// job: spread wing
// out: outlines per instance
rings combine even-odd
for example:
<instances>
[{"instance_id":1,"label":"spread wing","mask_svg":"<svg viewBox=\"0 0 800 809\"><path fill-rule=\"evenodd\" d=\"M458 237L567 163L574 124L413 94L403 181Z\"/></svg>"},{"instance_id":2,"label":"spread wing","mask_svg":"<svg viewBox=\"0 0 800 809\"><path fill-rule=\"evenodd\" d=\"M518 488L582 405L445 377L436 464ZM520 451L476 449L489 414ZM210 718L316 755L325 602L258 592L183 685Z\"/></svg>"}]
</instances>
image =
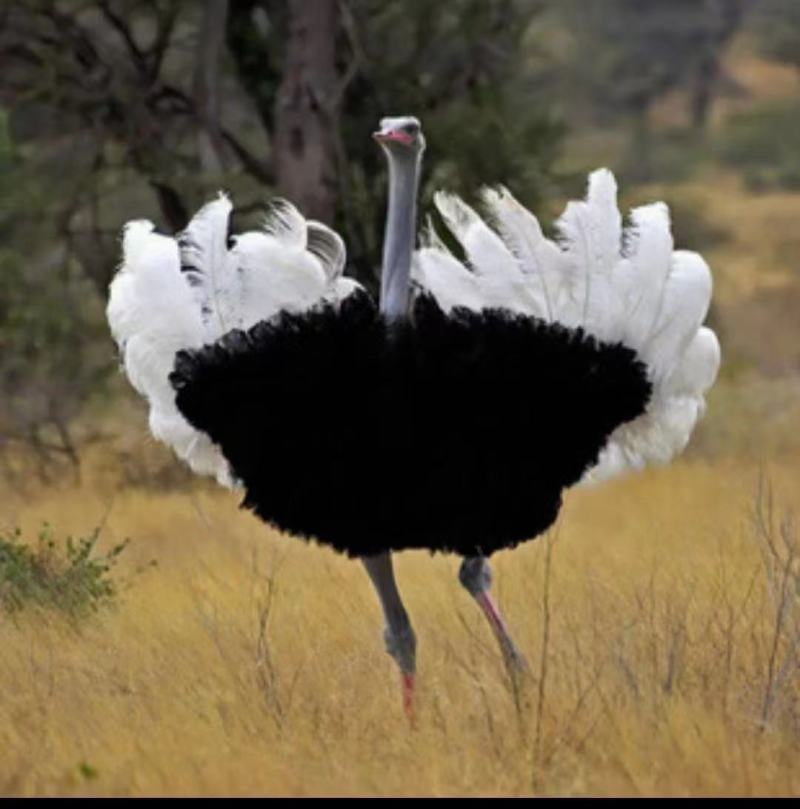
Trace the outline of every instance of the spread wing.
<instances>
[{"instance_id":1,"label":"spread wing","mask_svg":"<svg viewBox=\"0 0 800 809\"><path fill-rule=\"evenodd\" d=\"M596 463L584 476L583 482L598 481L652 462L665 462L684 449L705 405L704 394L714 382L720 363L720 349L715 333L703 325L709 306L712 286L709 268L698 253L673 249L668 210L662 202L634 209L630 227L624 232L617 201L616 180L608 170L595 171L590 177L586 200L570 202L557 224L559 240L546 239L536 218L504 188L484 192L485 219L458 197L439 192L434 201L443 221L464 249L464 262L452 255L430 226L415 257L412 275L417 286L433 295L444 310L501 308L586 332L607 343L620 343L634 350L647 367L653 393L643 415L615 429Z\"/></svg>"},{"instance_id":2,"label":"spread wing","mask_svg":"<svg viewBox=\"0 0 800 809\"><path fill-rule=\"evenodd\" d=\"M111 331L119 347L123 368L135 389L147 399L150 409L149 424L152 435L170 446L195 472L214 476L223 485L233 484L228 463L208 436L192 427L175 406L175 393L169 381L177 352L211 343L233 329L247 329L282 312L300 313L322 302L337 304L359 286L342 275L346 256L343 240L325 225L305 219L289 202L276 201L262 229L229 238L230 200L222 195L199 210L184 231L173 238L156 232L151 221L131 221L124 228L122 264L111 284L107 315Z\"/></svg>"}]
</instances>

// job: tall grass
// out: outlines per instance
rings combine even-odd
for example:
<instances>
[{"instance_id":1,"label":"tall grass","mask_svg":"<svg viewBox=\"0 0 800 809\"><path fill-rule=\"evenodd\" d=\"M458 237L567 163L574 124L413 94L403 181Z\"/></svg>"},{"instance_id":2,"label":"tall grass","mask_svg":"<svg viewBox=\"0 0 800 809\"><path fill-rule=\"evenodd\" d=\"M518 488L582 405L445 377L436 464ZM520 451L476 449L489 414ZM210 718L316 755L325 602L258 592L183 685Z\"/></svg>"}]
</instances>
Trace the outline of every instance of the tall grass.
<instances>
[{"instance_id":1,"label":"tall grass","mask_svg":"<svg viewBox=\"0 0 800 809\"><path fill-rule=\"evenodd\" d=\"M160 565L125 592L116 610L98 614L78 628L53 613L0 624L0 790L5 794L719 794L791 794L800 788L795 764L800 748L800 705L797 540L790 512L799 479L794 464L775 464L769 471L770 487L755 465L684 460L670 467L569 495L555 533L494 557L497 594L531 667L527 678L510 680L487 625L456 581L457 559L411 551L398 557L398 577L421 644L416 729L409 729L402 712L395 668L382 649L380 610L360 566L329 551L275 534L238 509L236 497L204 487L169 494L130 489L110 500L88 475L85 485L6 502L6 513L22 526L57 517L64 531L80 532L104 515L109 543L131 535L131 567L155 557Z\"/></svg>"}]
</instances>

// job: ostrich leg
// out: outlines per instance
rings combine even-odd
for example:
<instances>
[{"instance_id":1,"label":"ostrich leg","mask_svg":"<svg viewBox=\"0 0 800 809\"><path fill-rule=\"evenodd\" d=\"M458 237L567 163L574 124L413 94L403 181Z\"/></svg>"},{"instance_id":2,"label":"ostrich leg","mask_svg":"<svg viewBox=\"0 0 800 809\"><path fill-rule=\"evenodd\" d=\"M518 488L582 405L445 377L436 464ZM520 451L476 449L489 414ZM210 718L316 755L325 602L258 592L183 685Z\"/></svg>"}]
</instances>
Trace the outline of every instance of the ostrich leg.
<instances>
[{"instance_id":1,"label":"ostrich leg","mask_svg":"<svg viewBox=\"0 0 800 809\"><path fill-rule=\"evenodd\" d=\"M416 638L405 608L396 585L392 563L391 553L386 552L374 556L363 557L362 561L380 599L385 619L384 638L387 653L396 661L400 670L404 711L409 719L413 721L412 701L416 666Z\"/></svg>"},{"instance_id":2,"label":"ostrich leg","mask_svg":"<svg viewBox=\"0 0 800 809\"><path fill-rule=\"evenodd\" d=\"M512 672L520 672L526 670L526 661L515 645L509 633L503 618L489 591L491 584L491 571L488 561L482 556L464 558L459 571L459 581L480 606L490 625L498 641L506 664Z\"/></svg>"}]
</instances>

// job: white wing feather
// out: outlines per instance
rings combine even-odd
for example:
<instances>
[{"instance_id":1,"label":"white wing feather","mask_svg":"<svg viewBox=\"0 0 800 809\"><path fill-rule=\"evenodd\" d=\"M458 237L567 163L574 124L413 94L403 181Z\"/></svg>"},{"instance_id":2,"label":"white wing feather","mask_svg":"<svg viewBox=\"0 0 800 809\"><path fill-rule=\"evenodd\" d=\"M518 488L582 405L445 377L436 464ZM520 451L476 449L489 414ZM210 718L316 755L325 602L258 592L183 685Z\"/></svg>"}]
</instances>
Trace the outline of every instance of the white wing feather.
<instances>
[{"instance_id":1,"label":"white wing feather","mask_svg":"<svg viewBox=\"0 0 800 809\"><path fill-rule=\"evenodd\" d=\"M554 242L544 237L537 219L526 209L504 188L499 189L483 189L483 201L492 222L498 230L502 239L516 260L523 275L527 277L526 287L542 317L553 322L563 288L571 279L568 263L565 256Z\"/></svg>"},{"instance_id":2,"label":"white wing feather","mask_svg":"<svg viewBox=\"0 0 800 809\"><path fill-rule=\"evenodd\" d=\"M662 202L634 209L629 230L623 232L615 179L608 170L598 170L590 176L586 200L569 203L557 226L559 242L546 238L535 216L520 205L506 189L484 190L483 201L492 227L458 197L437 193L435 201L445 223L464 249L467 265L455 259L432 234L415 256L412 274L416 283L435 297L445 311L460 305L476 310L496 306L530 314L573 328L579 327L603 341L628 345L646 363L654 392L645 414L614 431L596 466L584 475L584 482L598 481L652 462L665 462L684 449L705 405L704 394L713 383L720 364L719 344L713 332L703 326L711 296L711 273L697 253L674 251L667 208Z\"/></svg>"},{"instance_id":3,"label":"white wing feather","mask_svg":"<svg viewBox=\"0 0 800 809\"><path fill-rule=\"evenodd\" d=\"M345 262L345 247L339 236L322 224L306 221L295 208L285 201L275 202L262 230L235 237L228 248L228 226L232 203L222 195L202 208L177 239L156 234L150 221L133 221L124 226L123 262L111 285L107 315L110 327L120 350L123 368L134 388L147 399L150 408L149 425L152 435L167 444L197 473L214 476L222 485L233 485L227 461L207 437L187 423L175 406L175 394L169 381L177 352L212 342L234 327L245 329L284 310L303 311L325 301L337 304L361 286L341 275Z\"/></svg>"},{"instance_id":4,"label":"white wing feather","mask_svg":"<svg viewBox=\"0 0 800 809\"><path fill-rule=\"evenodd\" d=\"M218 199L207 204L194 216L183 232L179 234L177 240L180 252L181 268L194 291L194 298L200 306L206 337L211 340L233 327L239 303L239 290L234 278L235 270L228 261L227 243L229 218L232 208L230 201L224 194L220 194Z\"/></svg>"},{"instance_id":5,"label":"white wing feather","mask_svg":"<svg viewBox=\"0 0 800 809\"><path fill-rule=\"evenodd\" d=\"M608 170L600 170L591 175L586 202L571 201L557 224L563 250L572 266L571 280L562 299L562 311L557 319L566 325L575 326L579 325L602 339L613 339L613 331L622 321L621 312L622 302L614 287L612 275L621 251L621 220L616 201L616 182Z\"/></svg>"},{"instance_id":6,"label":"white wing feather","mask_svg":"<svg viewBox=\"0 0 800 809\"><path fill-rule=\"evenodd\" d=\"M520 313L539 316L544 314L536 295L532 293L523 276L517 260L498 234L487 225L472 208L457 196L438 192L434 198L435 205L448 227L464 248L469 265L472 270L484 307L504 307Z\"/></svg>"},{"instance_id":7,"label":"white wing feather","mask_svg":"<svg viewBox=\"0 0 800 809\"><path fill-rule=\"evenodd\" d=\"M457 307L465 307L476 310L486 306L486 298L480 286L478 278L448 252L432 247L416 251L412 267L412 276L417 284L432 294L443 309L447 311Z\"/></svg>"},{"instance_id":8,"label":"white wing feather","mask_svg":"<svg viewBox=\"0 0 800 809\"><path fill-rule=\"evenodd\" d=\"M344 242L338 234L324 224L314 221L308 221L307 250L319 260L328 279L337 279L342 275L346 262L346 250Z\"/></svg>"}]
</instances>

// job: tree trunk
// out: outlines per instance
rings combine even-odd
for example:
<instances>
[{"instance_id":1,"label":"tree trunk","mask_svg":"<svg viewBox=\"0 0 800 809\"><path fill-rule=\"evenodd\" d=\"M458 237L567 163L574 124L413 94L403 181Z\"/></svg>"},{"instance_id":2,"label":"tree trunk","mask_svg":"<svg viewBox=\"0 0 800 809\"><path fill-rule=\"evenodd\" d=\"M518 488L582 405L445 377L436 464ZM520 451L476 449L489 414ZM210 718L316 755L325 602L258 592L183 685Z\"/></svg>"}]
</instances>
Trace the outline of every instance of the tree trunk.
<instances>
[{"instance_id":1,"label":"tree trunk","mask_svg":"<svg viewBox=\"0 0 800 809\"><path fill-rule=\"evenodd\" d=\"M198 132L198 150L201 168L204 173L220 173L224 168L224 141L222 136L220 95L219 86L220 61L225 37L226 20L228 11L228 0L205 0L202 21L197 45L193 92L199 127Z\"/></svg>"},{"instance_id":2,"label":"tree trunk","mask_svg":"<svg viewBox=\"0 0 800 809\"><path fill-rule=\"evenodd\" d=\"M289 0L288 36L284 72L277 96L275 114L274 157L279 192L297 205L304 215L329 224L333 223L336 201L335 139L339 120L338 77L336 71L336 38L340 15L338 0Z\"/></svg>"},{"instance_id":3,"label":"tree trunk","mask_svg":"<svg viewBox=\"0 0 800 809\"><path fill-rule=\"evenodd\" d=\"M704 57L698 66L691 86L690 97L691 125L697 131L705 130L720 73L719 54L710 51Z\"/></svg>"},{"instance_id":4,"label":"tree trunk","mask_svg":"<svg viewBox=\"0 0 800 809\"><path fill-rule=\"evenodd\" d=\"M705 130L722 72L721 61L725 47L741 26L746 14L753 4L752 0L707 0L706 14L711 16L706 37L702 45L704 52L695 69L690 86L690 109L692 126L697 130Z\"/></svg>"}]
</instances>

